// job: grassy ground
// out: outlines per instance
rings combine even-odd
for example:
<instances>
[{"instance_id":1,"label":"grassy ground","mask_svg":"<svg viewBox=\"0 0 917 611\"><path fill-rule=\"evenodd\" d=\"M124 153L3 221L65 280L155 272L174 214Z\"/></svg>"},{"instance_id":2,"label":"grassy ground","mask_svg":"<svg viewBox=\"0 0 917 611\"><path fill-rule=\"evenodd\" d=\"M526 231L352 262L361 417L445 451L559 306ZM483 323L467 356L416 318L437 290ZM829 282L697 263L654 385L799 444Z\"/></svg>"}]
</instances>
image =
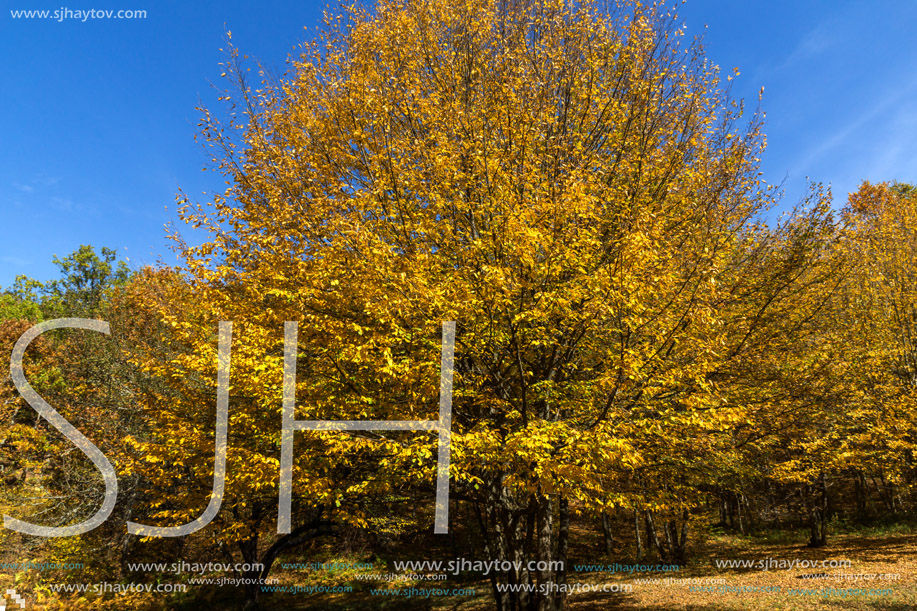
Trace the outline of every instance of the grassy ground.
<instances>
[{"instance_id":1,"label":"grassy ground","mask_svg":"<svg viewBox=\"0 0 917 611\"><path fill-rule=\"evenodd\" d=\"M691 591L690 585L635 584L632 593L620 596L615 601L576 601L572 608L581 611L595 609L704 610L857 610L882 609L890 611L917 609L917 583L914 578L917 559L917 535L848 535L834 536L828 548L813 550L797 542L759 542L751 546L748 539L722 536L711 539L700 557L706 559L680 571L677 578L718 579L723 583L706 585L710 588L732 587L730 592ZM766 564L770 560L850 560L851 566L843 568L796 568L789 570L776 568L766 571L755 569L717 569L712 559L746 559ZM895 580L861 579L855 581L848 576L896 574L901 577ZM891 590L890 594L871 596L861 590ZM743 586L746 590L770 588L770 592L734 592ZM834 593L825 593L829 587Z\"/></svg>"},{"instance_id":2,"label":"grassy ground","mask_svg":"<svg viewBox=\"0 0 917 611\"><path fill-rule=\"evenodd\" d=\"M572 611L644 609L653 611L738 610L876 610L899 611L917 609L917 534L891 533L885 531L834 535L828 547L814 550L805 546L802 537L782 532L763 537L711 536L695 550L694 561L676 573L636 572L631 574L570 571L567 583L631 585L631 592L613 594L589 592L573 593L568 600ZM396 584L372 583L356 579L355 573L295 572L278 571L277 576L284 583L319 586L349 585L353 592L327 595L278 596L271 601L277 608L346 610L355 609L421 609L466 611L492 609L488 580L472 576L440 582L423 581ZM850 561L850 566L841 568L772 568L766 571L755 568L716 568L714 560L750 560L756 565L776 561ZM370 588L475 588L476 596L440 596L428 598L386 597L370 594ZM591 563L627 562L620 559L592 557L581 561ZM898 574L900 578L892 580L870 579L862 575ZM891 590L890 594L868 595L867 590ZM666 579L698 581L665 583ZM657 583L639 583L657 578Z\"/></svg>"},{"instance_id":3,"label":"grassy ground","mask_svg":"<svg viewBox=\"0 0 917 611\"><path fill-rule=\"evenodd\" d=\"M599 535L585 524L574 540L580 544L568 566L567 584L630 586L630 591L614 593L576 592L568 598L571 611L594 611L610 609L663 611L732 610L870 610L903 611L917 608L917 535L911 526L899 525L845 532L837 527L825 549L806 548L802 531L773 531L757 536L708 534L692 543L692 563L676 572L650 572L618 573L574 570L576 564L631 564L629 550L623 549L607 558L590 551L600 548ZM350 588L347 592L328 593L264 594L264 609L349 611L362 610L486 611L493 608L489 579L478 573L467 572L443 581L369 581L358 578L361 573L394 573L393 559L450 560L456 557L456 549L419 543L398 546L381 558L356 552L343 556L333 554L331 546L311 549L302 559L288 558L282 562L372 562L373 570L333 570L285 569L278 565L272 576L282 585L294 585L303 588ZM52 596L39 601L34 589L27 609L128 609L192 611L241 608L242 587L196 588L182 596L167 599L145 596L99 600L91 596L81 600ZM715 560L745 560L759 566L775 561L850 561L850 567L786 568L717 568ZM411 589L474 589L475 595L387 596L372 592L379 589ZM883 580L845 576L895 574L899 579ZM0 585L11 587L10 574L0 575ZM879 596L868 595L868 590L891 590ZM835 590L825 595L826 587Z\"/></svg>"}]
</instances>

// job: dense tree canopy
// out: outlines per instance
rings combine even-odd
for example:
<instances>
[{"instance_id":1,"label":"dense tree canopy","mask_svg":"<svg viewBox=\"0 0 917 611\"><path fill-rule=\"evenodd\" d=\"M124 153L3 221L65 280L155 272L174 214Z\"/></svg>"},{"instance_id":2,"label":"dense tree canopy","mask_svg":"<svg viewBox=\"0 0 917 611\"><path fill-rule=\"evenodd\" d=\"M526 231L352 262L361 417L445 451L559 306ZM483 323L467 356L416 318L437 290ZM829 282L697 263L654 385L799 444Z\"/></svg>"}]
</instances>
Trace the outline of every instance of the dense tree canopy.
<instances>
[{"instance_id":1,"label":"dense tree canopy","mask_svg":"<svg viewBox=\"0 0 917 611\"><path fill-rule=\"evenodd\" d=\"M275 422L279 401L279 336L284 320L300 321L297 403L308 419L361 420L436 419L437 330L444 319L458 321L452 472L454 497L470 503L478 514L492 559L564 557L570 510L603 512L618 505L666 517L660 554L683 560L685 521L701 486L720 477L736 428L752 421L748 405L730 397L729 382L747 381L751 360L776 356L815 308L806 292L825 278L824 233L832 231L822 198L774 233L756 220L772 199L759 180L760 120L740 124L741 106L730 100L698 43L685 43L673 17L662 9L629 4L609 13L596 4L465 2L380 2L373 13L352 7L294 63L290 79L251 90L235 50L226 69L237 81L244 122L224 128L207 114L203 130L232 186L209 206L186 206L186 221L209 228L212 240L183 252L199 299L211 317L242 322L239 393L258 408L254 422ZM433 439L417 434L362 437L335 432L322 439L368 454L387 470L370 481L395 488L408 481L431 481ZM299 458L296 489L305 507L370 486L364 472L335 492L318 484L324 471ZM499 595L500 605L551 607L554 597ZM523 571L496 579L547 584L563 576ZM343 503L357 523L365 516L359 503Z\"/></svg>"}]
</instances>

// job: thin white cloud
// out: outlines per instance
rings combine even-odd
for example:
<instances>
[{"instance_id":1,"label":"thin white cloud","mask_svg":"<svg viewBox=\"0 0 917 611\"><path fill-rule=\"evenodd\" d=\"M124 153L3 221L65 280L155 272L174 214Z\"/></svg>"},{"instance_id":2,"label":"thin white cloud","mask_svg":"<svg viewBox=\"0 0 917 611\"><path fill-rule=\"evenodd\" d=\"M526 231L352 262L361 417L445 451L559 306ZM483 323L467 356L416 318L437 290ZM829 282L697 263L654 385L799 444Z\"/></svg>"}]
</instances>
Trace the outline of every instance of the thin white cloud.
<instances>
[{"instance_id":1,"label":"thin white cloud","mask_svg":"<svg viewBox=\"0 0 917 611\"><path fill-rule=\"evenodd\" d=\"M820 23L803 35L789 53L784 56L782 60L776 59L770 66L766 63L760 65L752 75L751 83L766 83L776 76L780 77L797 66L824 53L844 41L844 37L834 19Z\"/></svg>"},{"instance_id":2,"label":"thin white cloud","mask_svg":"<svg viewBox=\"0 0 917 611\"><path fill-rule=\"evenodd\" d=\"M796 46L786 57L782 62L772 70L776 71L782 71L796 64L812 58L828 50L838 42L837 28L824 21L805 34L799 41Z\"/></svg>"},{"instance_id":3,"label":"thin white cloud","mask_svg":"<svg viewBox=\"0 0 917 611\"><path fill-rule=\"evenodd\" d=\"M794 166L803 169L804 171L831 151L837 148L868 123L879 117L892 111L895 105L911 94L917 87L917 77L903 86L887 92L874 104L821 143L810 149L806 153ZM858 145L858 150L863 150L865 144L872 144L865 141Z\"/></svg>"}]
</instances>

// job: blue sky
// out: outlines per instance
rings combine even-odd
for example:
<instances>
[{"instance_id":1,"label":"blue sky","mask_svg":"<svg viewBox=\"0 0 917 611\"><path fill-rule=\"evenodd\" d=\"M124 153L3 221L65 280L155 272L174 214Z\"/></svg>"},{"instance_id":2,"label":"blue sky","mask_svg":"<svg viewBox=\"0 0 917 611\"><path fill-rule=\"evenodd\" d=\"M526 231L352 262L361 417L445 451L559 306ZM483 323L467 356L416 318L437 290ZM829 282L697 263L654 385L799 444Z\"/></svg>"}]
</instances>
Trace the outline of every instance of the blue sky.
<instances>
[{"instance_id":1,"label":"blue sky","mask_svg":"<svg viewBox=\"0 0 917 611\"><path fill-rule=\"evenodd\" d=\"M176 220L174 200L178 188L202 200L205 192L223 188L217 174L201 171L208 161L195 140L199 101L219 111L210 82L218 83L226 28L241 51L283 72L287 55L319 25L320 2L168 2L145 0L73 0L75 4L6 0L0 19L0 137L0 286L8 287L19 273L45 281L56 276L52 255L65 256L83 244L115 248L134 265L173 260L163 225ZM787 206L803 194L807 178L832 184L836 200L843 200L863 179L917 181L917 40L912 30L917 20L917 2L902 0L882 2L689 0L679 11L691 35L705 33L708 56L726 72L737 66L741 72L732 92L753 108L763 85L768 149L762 161L766 180L785 184ZM13 19L11 10L34 9L60 10L147 10L145 19Z\"/></svg>"}]
</instances>

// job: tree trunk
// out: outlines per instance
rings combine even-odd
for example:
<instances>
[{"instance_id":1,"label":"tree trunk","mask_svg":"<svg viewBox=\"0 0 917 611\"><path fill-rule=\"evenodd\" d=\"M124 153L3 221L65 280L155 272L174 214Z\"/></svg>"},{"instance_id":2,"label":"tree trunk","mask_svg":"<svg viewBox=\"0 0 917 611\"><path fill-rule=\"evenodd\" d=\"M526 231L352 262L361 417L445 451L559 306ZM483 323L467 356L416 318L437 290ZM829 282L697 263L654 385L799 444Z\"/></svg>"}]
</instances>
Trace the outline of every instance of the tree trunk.
<instances>
[{"instance_id":1,"label":"tree trunk","mask_svg":"<svg viewBox=\"0 0 917 611\"><path fill-rule=\"evenodd\" d=\"M689 517L689 512L685 509L682 514L682 523L679 530L676 519L669 521L671 536L668 547L671 553L670 561L679 565L685 565L687 562L687 540Z\"/></svg>"},{"instance_id":2,"label":"tree trunk","mask_svg":"<svg viewBox=\"0 0 917 611\"><path fill-rule=\"evenodd\" d=\"M868 489L862 471L856 470L854 474L854 482L857 520L861 523L865 523L867 519L867 499Z\"/></svg>"},{"instance_id":3,"label":"tree trunk","mask_svg":"<svg viewBox=\"0 0 917 611\"><path fill-rule=\"evenodd\" d=\"M566 563L568 553L570 524L569 503L566 499L542 495L515 495L502 486L502 477L495 477L485 484L484 496L475 502L479 525L482 531L488 561L506 562L510 570L495 570L489 575L497 611L561 611L566 608L566 592L559 591L567 578L565 570L552 567L553 562L561 561ZM505 585L536 585L535 591L499 591ZM529 572L528 562L537 561Z\"/></svg>"},{"instance_id":4,"label":"tree trunk","mask_svg":"<svg viewBox=\"0 0 917 611\"><path fill-rule=\"evenodd\" d=\"M745 528L742 509L743 505L743 499L742 495L734 494L736 505L736 509L737 519L739 530L741 534L745 534Z\"/></svg>"},{"instance_id":5,"label":"tree trunk","mask_svg":"<svg viewBox=\"0 0 917 611\"><path fill-rule=\"evenodd\" d=\"M542 497L539 501L539 527L538 550L538 560L546 563L546 568L539 570L539 584L543 587L550 588L554 583L552 570L549 563L553 558L553 544L554 540L552 503L550 497ZM544 595L539 596L537 611L555 611L554 598L553 594L549 591Z\"/></svg>"},{"instance_id":6,"label":"tree trunk","mask_svg":"<svg viewBox=\"0 0 917 611\"><path fill-rule=\"evenodd\" d=\"M810 534L809 547L824 547L827 543L826 529L827 527L827 508L828 503L827 492L826 477L824 471L819 475L816 490L817 497L811 500L810 523Z\"/></svg>"},{"instance_id":7,"label":"tree trunk","mask_svg":"<svg viewBox=\"0 0 917 611\"><path fill-rule=\"evenodd\" d=\"M636 546L636 558L638 561L643 559L645 555L645 549L644 549L640 531L639 511L635 508L634 511L634 518L633 522Z\"/></svg>"},{"instance_id":8,"label":"tree trunk","mask_svg":"<svg viewBox=\"0 0 917 611\"><path fill-rule=\"evenodd\" d=\"M611 532L611 527L609 515L603 512L602 517L602 525L604 544L604 553L609 556L612 552L612 546L613 540Z\"/></svg>"},{"instance_id":9,"label":"tree trunk","mask_svg":"<svg viewBox=\"0 0 917 611\"><path fill-rule=\"evenodd\" d=\"M503 486L503 474L495 474L486 484L485 497L478 507L479 522L485 542L485 551L489 560L511 563L519 562L507 571L495 570L489 574L497 611L534 611L537 607L534 602L538 594L518 591L510 592L501 592L498 587L505 584L514 585L531 583L532 579L525 565L528 524L534 515L539 518L540 511L531 512L532 498L525 499L529 504L523 504L523 500L513 497ZM541 535L539 531L539 545Z\"/></svg>"},{"instance_id":10,"label":"tree trunk","mask_svg":"<svg viewBox=\"0 0 917 611\"><path fill-rule=\"evenodd\" d=\"M657 558L663 562L667 561L668 557L667 551L662 544L657 533L652 512L651 510L646 510L645 514L646 532L649 543L649 548L655 551Z\"/></svg>"},{"instance_id":11,"label":"tree trunk","mask_svg":"<svg viewBox=\"0 0 917 611\"><path fill-rule=\"evenodd\" d=\"M259 600L263 582L268 576L273 564L280 553L317 537L335 534L334 528L337 524L326 520L316 519L295 529L291 533L283 535L272 544L259 559L258 552L258 540L257 535L240 542L239 546L244 562L251 565L262 564L261 570L252 569L243 573L242 577L248 580L245 584L245 600L244 609L249 610L259 609Z\"/></svg>"},{"instance_id":12,"label":"tree trunk","mask_svg":"<svg viewBox=\"0 0 917 611\"><path fill-rule=\"evenodd\" d=\"M566 569L568 557L569 531L570 524L568 499L561 497L558 502L559 523L558 534L558 541L556 558L561 564L555 575L555 583L562 589L566 582ZM566 601L566 595L559 591L555 594L554 601L554 606L557 611L563 611L567 608Z\"/></svg>"}]
</instances>

